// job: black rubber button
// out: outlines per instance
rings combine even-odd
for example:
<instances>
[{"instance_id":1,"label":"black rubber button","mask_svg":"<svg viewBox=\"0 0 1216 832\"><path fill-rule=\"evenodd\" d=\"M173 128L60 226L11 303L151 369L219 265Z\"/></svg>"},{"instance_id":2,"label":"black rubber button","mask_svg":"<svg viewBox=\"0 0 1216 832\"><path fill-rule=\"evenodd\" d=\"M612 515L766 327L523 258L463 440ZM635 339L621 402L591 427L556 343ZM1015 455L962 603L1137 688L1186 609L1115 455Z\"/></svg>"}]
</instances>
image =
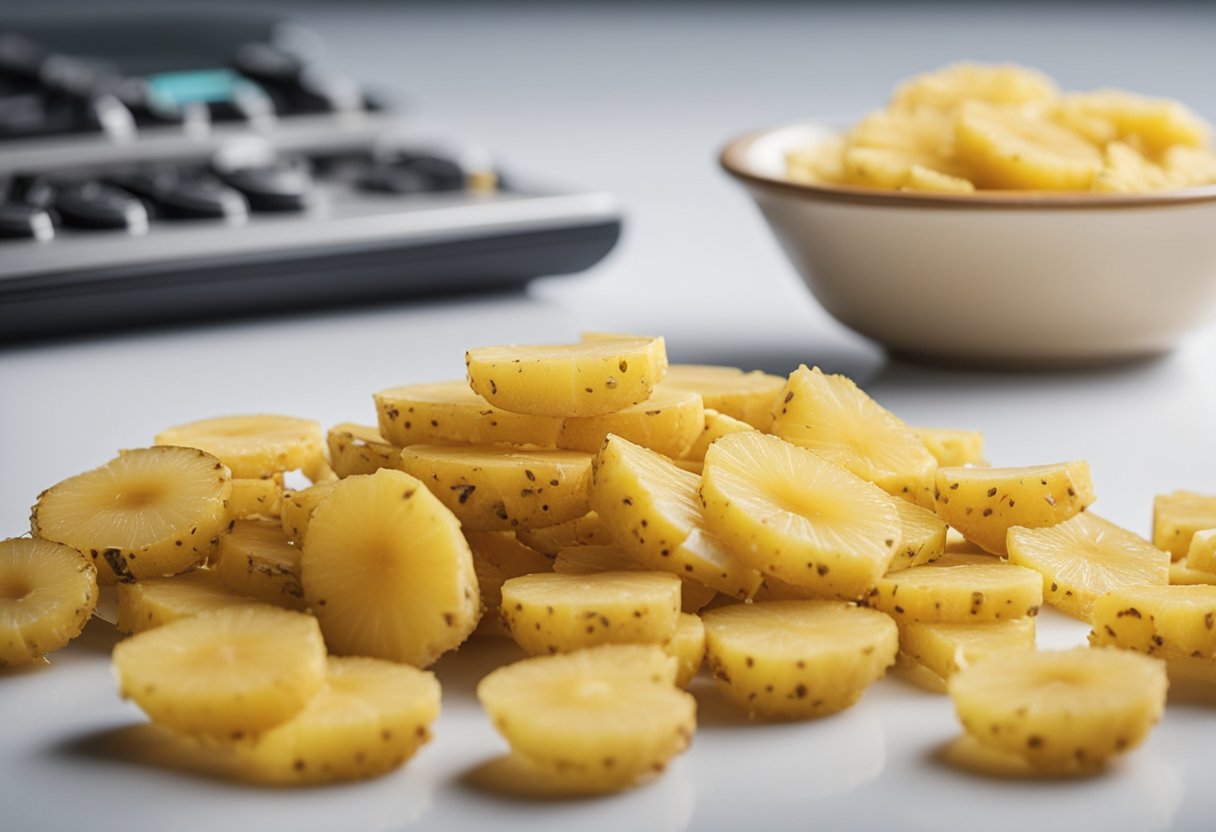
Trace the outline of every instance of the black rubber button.
<instances>
[{"instance_id":1,"label":"black rubber button","mask_svg":"<svg viewBox=\"0 0 1216 832\"><path fill-rule=\"evenodd\" d=\"M55 202L55 207L64 225L78 228L120 230L140 233L147 229L148 221L147 210L140 200L125 191L115 187L97 182L67 186L58 192Z\"/></svg>"},{"instance_id":2,"label":"black rubber button","mask_svg":"<svg viewBox=\"0 0 1216 832\"><path fill-rule=\"evenodd\" d=\"M38 207L21 203L0 203L0 239L51 240L54 236L54 226L51 218L47 211Z\"/></svg>"},{"instance_id":3,"label":"black rubber button","mask_svg":"<svg viewBox=\"0 0 1216 832\"><path fill-rule=\"evenodd\" d=\"M241 193L248 201L250 209L256 212L283 212L304 210L312 203L315 193L311 174L306 164L296 161L281 161L267 166L241 168L219 173L224 182Z\"/></svg>"}]
</instances>

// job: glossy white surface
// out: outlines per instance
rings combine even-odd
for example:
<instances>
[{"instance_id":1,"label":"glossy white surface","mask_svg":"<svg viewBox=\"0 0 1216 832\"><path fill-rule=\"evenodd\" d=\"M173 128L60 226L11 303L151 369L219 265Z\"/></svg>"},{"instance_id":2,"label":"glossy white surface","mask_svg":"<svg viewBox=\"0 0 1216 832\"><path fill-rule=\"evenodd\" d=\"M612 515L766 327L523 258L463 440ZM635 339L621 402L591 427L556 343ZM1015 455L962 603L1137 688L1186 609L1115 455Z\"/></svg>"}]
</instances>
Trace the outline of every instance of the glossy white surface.
<instances>
[{"instance_id":1,"label":"glossy white surface","mask_svg":"<svg viewBox=\"0 0 1216 832\"><path fill-rule=\"evenodd\" d=\"M852 112L881 103L893 79L961 56L1036 62L1074 87L1110 84L1183 97L1209 118L1216 117L1216 52L1209 48L1216 10L1126 6L1105 15L1094 7L955 5L901 6L670 9L483 6L473 11L379 5L301 8L355 73L407 91L436 121L492 147L516 168L618 193L631 218L618 254L586 277L545 281L523 298L344 313L0 351L0 535L21 534L38 491L178 422L222 412L283 411L333 423L374 419L370 392L393 384L460 376L463 348L472 344L571 339L583 328L663 332L675 360L728 362L785 373L803 360L848 373L908 422L980 428L997 465L1089 458L1104 516L1147 534L1152 494L1177 488L1216 492L1216 328L1203 329L1163 361L1089 373L993 375L888 363L874 345L846 331L811 299L744 194L715 167L714 153L730 134L815 113ZM704 694L695 746L661 781L635 792L597 801L542 804L490 796L464 785L462 775L504 748L471 698L475 681L496 656L491 649L440 664L445 708L433 742L404 770L372 783L302 792L260 791L124 761L117 731L142 722L138 711L115 696L103 628L58 654L48 670L0 676L0 830L16 830L387 830L787 830L1210 830L1216 826L1216 791L1211 786L1216 708L1172 705L1147 744L1100 779L1054 783L1003 782L968 776L938 763L933 754L959 731L948 702L889 678L875 686L853 711L816 723L770 726L743 725ZM1043 616L1044 642L1079 642L1084 627Z\"/></svg>"}]
</instances>

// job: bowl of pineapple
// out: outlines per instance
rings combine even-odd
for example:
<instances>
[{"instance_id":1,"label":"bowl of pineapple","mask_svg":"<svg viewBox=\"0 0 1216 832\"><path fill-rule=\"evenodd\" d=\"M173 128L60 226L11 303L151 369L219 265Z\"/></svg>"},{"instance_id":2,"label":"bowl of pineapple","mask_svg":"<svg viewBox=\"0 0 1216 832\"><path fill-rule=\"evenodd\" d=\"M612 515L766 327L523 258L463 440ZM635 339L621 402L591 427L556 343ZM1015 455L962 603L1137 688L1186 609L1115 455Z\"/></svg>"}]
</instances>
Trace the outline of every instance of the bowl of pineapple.
<instances>
[{"instance_id":1,"label":"bowl of pineapple","mask_svg":"<svg viewBox=\"0 0 1216 832\"><path fill-rule=\"evenodd\" d=\"M947 363L989 366L1053 366L1116 362L1164 353L1213 316L1216 300L1216 159L1209 125L1179 102L1112 90L1065 94L1048 76L1023 67L959 64L898 84L889 105L848 128L810 120L749 133L726 145L720 163L747 190L816 299L839 321L900 355Z\"/></svg>"}]
</instances>

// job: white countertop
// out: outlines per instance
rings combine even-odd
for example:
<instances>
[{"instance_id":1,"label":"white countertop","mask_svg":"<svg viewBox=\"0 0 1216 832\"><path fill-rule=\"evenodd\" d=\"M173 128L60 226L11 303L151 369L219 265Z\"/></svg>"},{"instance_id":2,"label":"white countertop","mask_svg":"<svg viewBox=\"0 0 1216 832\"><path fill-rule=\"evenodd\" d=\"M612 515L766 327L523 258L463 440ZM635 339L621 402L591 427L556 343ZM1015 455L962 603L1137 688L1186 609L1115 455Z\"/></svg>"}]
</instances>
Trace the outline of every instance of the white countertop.
<instances>
[{"instance_id":1,"label":"white countertop","mask_svg":"<svg viewBox=\"0 0 1216 832\"><path fill-rule=\"evenodd\" d=\"M747 200L716 168L715 152L727 137L747 129L809 115L853 113L881 104L893 79L958 58L1009 59L1039 65L1073 88L1107 84L1180 97L1216 120L1216 8L938 6L778 7L752 11L711 6L588 8L486 6L409 9L301 6L301 17L325 35L340 63L362 78L406 90L415 106L460 137L477 138L515 169L620 194L629 211L625 238L610 259L585 276L538 281L525 296L333 313L0 350L1 535L21 534L37 492L62 478L107 461L117 449L145 444L164 426L208 415L261 411L373 423L371 392L394 384L461 376L463 348L480 344L569 340L584 328L665 334L673 360L730 363L784 373L804 362L851 374L880 401L912 424L967 427L985 431L991 461L1010 466L1085 457L1092 465L1100 514L1147 535L1153 494L1182 487L1216 494L1216 325L1196 334L1164 360L1102 371L1054 374L992 375L888 363L879 349L839 327L810 299ZM534 804L489 797L462 784L461 773L503 747L471 699L472 680L495 656L489 647L439 668L448 693L436 740L406 769L376 783L296 794L265 793L112 761L108 729L140 721L111 691L104 632L92 632L42 672L0 676L0 704L9 736L0 746L0 824L7 829L112 828L208 828L389 829L556 828L575 821L587 829L732 829L751 821L762 828L994 828L1209 829L1216 825L1216 792L1209 785L1216 711L1174 705L1147 745L1103 778L1058 784L992 781L959 774L931 758L957 731L948 701L886 679L852 711L814 724L745 728L705 694L695 747L658 783L621 797L584 803ZM1041 632L1049 643L1078 642L1084 627L1045 615Z\"/></svg>"}]
</instances>

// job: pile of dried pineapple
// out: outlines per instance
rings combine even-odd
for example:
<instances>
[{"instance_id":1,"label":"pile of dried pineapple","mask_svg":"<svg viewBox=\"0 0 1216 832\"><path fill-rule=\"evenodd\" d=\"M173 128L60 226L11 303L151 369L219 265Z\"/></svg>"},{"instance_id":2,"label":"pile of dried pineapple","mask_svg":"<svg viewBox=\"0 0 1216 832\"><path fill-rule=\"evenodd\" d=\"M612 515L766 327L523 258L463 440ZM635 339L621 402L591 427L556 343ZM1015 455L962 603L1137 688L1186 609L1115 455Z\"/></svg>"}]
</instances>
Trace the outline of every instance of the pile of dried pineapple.
<instances>
[{"instance_id":1,"label":"pile of dried pineapple","mask_svg":"<svg viewBox=\"0 0 1216 832\"><path fill-rule=\"evenodd\" d=\"M1153 544L1085 510L1095 498L1086 462L988 468L979 433L909 427L845 378L802 367L786 378L722 367L668 365L663 339L599 335L572 346L474 348L466 354L469 381L396 387L375 394L379 426L338 425L325 438L316 422L279 416L227 417L186 424L44 492L33 509L33 537L0 542L0 663L30 663L78 635L97 601L99 583L116 591L119 629L132 635L113 651L121 689L159 725L233 761L239 777L285 784L364 778L396 768L427 741L440 704L439 684L425 668L472 637L510 637L532 657L491 671L476 692L524 769L579 793L621 790L659 771L688 746L695 729L695 699L683 690L705 662L722 697L756 719L807 719L847 709L898 660L950 691L964 729L981 743L1050 773L1092 769L1142 741L1163 712L1168 670L1216 682L1216 499L1181 492L1156 499ZM1043 601L1092 624L1094 648L1036 652L1034 621ZM313 486L284 492L284 473L305 471Z\"/></svg>"},{"instance_id":2,"label":"pile of dried pineapple","mask_svg":"<svg viewBox=\"0 0 1216 832\"><path fill-rule=\"evenodd\" d=\"M870 114L845 134L787 155L787 174L793 181L912 191L966 194L979 190L1083 191L1134 193L1216 184L1216 153L1210 148L1211 127L1178 101L1146 97L1118 90L1063 94L1051 78L1038 71L1017 66L959 64L914 77L898 85L887 109Z\"/></svg>"}]
</instances>

